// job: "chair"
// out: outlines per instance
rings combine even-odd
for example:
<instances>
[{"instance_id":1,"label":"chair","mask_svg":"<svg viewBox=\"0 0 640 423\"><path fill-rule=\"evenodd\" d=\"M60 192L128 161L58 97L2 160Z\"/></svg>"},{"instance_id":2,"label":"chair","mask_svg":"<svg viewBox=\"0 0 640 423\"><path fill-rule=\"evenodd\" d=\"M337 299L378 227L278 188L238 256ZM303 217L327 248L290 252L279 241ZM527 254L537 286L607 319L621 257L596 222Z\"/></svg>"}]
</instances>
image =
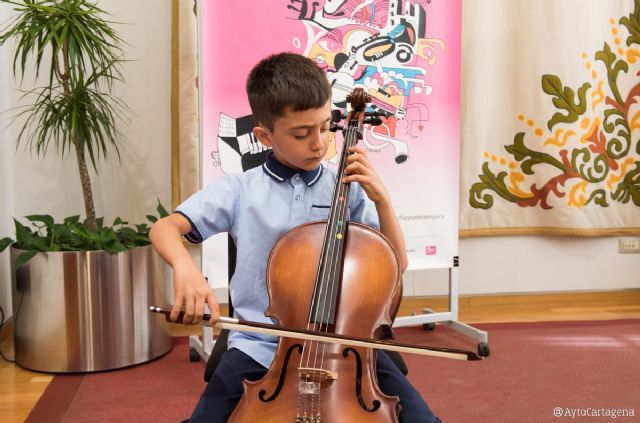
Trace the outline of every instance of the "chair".
<instances>
[{"instance_id":1,"label":"chair","mask_svg":"<svg viewBox=\"0 0 640 423\"><path fill-rule=\"evenodd\" d=\"M227 349L229 330L222 329L213 347L205 367L204 376L205 382L208 382L220 362L222 355ZM228 264L229 274L228 278L230 282L235 270L237 252L235 244L231 236L228 236ZM408 369L402 357L398 352L392 351L384 351L391 359L405 376L408 374ZM229 316L233 316L233 308L230 296L229 297Z\"/></svg>"}]
</instances>

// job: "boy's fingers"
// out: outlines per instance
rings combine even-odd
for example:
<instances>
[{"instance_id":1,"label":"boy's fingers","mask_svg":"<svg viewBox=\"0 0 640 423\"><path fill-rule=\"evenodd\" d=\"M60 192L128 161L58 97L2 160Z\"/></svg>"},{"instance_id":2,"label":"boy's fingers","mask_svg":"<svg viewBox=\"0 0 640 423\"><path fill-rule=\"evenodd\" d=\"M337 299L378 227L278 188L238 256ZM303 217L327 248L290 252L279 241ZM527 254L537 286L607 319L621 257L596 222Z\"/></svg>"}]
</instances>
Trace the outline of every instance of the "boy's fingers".
<instances>
[{"instance_id":1,"label":"boy's fingers","mask_svg":"<svg viewBox=\"0 0 640 423\"><path fill-rule=\"evenodd\" d=\"M195 297L192 295L185 299L185 308L183 322L189 324L193 322L194 315L195 309Z\"/></svg>"},{"instance_id":2,"label":"boy's fingers","mask_svg":"<svg viewBox=\"0 0 640 423\"><path fill-rule=\"evenodd\" d=\"M358 174L352 174L343 178L343 183L360 182L366 182L366 178L362 175Z\"/></svg>"},{"instance_id":3,"label":"boy's fingers","mask_svg":"<svg viewBox=\"0 0 640 423\"><path fill-rule=\"evenodd\" d=\"M358 174L365 175L370 173L370 169L368 167L363 164L359 162L355 162L353 163L348 165L345 169L345 174L347 175Z\"/></svg>"},{"instance_id":4,"label":"boy's fingers","mask_svg":"<svg viewBox=\"0 0 640 423\"><path fill-rule=\"evenodd\" d=\"M174 304L171 310L170 316L170 320L174 322L178 319L184 300L183 296L179 296L175 298Z\"/></svg>"},{"instance_id":5,"label":"boy's fingers","mask_svg":"<svg viewBox=\"0 0 640 423\"><path fill-rule=\"evenodd\" d=\"M211 316L209 320L210 324L215 324L218 320L220 315L219 306L212 291L208 294L207 301L211 314Z\"/></svg>"},{"instance_id":6,"label":"boy's fingers","mask_svg":"<svg viewBox=\"0 0 640 423\"><path fill-rule=\"evenodd\" d=\"M354 147L350 147L349 151L352 153L349 157L357 156L358 155L365 158L366 160L367 156L367 153L365 149L360 146L352 146Z\"/></svg>"},{"instance_id":7,"label":"boy's fingers","mask_svg":"<svg viewBox=\"0 0 640 423\"><path fill-rule=\"evenodd\" d=\"M370 163L368 159L364 154L355 153L348 157L347 163L350 164L356 163L360 163L368 167L370 167Z\"/></svg>"},{"instance_id":8,"label":"boy's fingers","mask_svg":"<svg viewBox=\"0 0 640 423\"><path fill-rule=\"evenodd\" d=\"M199 323L202 319L204 312L204 307L205 299L196 298L195 302L194 317L193 322L194 324Z\"/></svg>"}]
</instances>

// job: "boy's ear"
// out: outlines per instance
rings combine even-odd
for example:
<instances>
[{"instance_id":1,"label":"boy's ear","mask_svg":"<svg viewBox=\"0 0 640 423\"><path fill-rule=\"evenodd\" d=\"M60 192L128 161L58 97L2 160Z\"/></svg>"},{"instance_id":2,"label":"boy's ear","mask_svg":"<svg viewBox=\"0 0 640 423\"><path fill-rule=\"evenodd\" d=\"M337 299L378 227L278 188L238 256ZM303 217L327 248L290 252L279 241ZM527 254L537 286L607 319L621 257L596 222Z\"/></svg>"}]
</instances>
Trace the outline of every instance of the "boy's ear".
<instances>
[{"instance_id":1,"label":"boy's ear","mask_svg":"<svg viewBox=\"0 0 640 423\"><path fill-rule=\"evenodd\" d=\"M253 128L253 133L258 140L264 145L267 147L272 147L271 136L270 132L265 128L261 126L257 126Z\"/></svg>"}]
</instances>

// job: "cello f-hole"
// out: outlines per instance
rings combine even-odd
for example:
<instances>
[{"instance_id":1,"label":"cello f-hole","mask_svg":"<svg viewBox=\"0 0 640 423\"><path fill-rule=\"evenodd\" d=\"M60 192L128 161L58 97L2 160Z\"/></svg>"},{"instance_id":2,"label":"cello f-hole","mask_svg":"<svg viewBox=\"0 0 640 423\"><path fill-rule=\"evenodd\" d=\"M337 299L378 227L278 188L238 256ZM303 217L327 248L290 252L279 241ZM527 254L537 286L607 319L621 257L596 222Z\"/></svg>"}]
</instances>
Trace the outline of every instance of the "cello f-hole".
<instances>
[{"instance_id":1,"label":"cello f-hole","mask_svg":"<svg viewBox=\"0 0 640 423\"><path fill-rule=\"evenodd\" d=\"M272 395L265 399L266 394L266 390L260 390L258 396L262 402L268 402L272 401L277 397L281 390L284 383L285 378L289 360L293 351L297 348L300 355L302 353L303 347L301 344L293 344L287 351L280 374L279 378L278 383L275 390Z\"/></svg>"},{"instance_id":2,"label":"cello f-hole","mask_svg":"<svg viewBox=\"0 0 640 423\"><path fill-rule=\"evenodd\" d=\"M362 396L362 362L359 353L354 348L349 347L344 349L342 354L344 358L348 357L350 351L353 353L356 363L356 378L355 383L356 389L356 395L358 402L363 409L368 412L374 412L379 409L381 404L379 400L374 400L371 408L367 407Z\"/></svg>"}]
</instances>

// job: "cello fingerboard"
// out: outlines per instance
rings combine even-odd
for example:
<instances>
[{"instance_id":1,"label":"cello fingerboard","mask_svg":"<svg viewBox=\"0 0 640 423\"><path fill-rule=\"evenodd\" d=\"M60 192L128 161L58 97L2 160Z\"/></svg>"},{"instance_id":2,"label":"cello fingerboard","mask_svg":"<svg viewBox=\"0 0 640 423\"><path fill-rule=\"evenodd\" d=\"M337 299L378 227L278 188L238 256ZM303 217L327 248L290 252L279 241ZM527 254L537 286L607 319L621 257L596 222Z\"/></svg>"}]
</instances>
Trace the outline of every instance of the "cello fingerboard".
<instances>
[{"instance_id":1,"label":"cello fingerboard","mask_svg":"<svg viewBox=\"0 0 640 423\"><path fill-rule=\"evenodd\" d=\"M335 313L339 291L342 268L344 247L347 236L347 225L350 184L342 182L347 164L347 157L351 154L348 149L358 143L360 121L357 117L352 118L344 132L344 142L333 194L332 202L323 242L312 305L309 318L309 323L319 323L325 325L333 325L335 321Z\"/></svg>"}]
</instances>

